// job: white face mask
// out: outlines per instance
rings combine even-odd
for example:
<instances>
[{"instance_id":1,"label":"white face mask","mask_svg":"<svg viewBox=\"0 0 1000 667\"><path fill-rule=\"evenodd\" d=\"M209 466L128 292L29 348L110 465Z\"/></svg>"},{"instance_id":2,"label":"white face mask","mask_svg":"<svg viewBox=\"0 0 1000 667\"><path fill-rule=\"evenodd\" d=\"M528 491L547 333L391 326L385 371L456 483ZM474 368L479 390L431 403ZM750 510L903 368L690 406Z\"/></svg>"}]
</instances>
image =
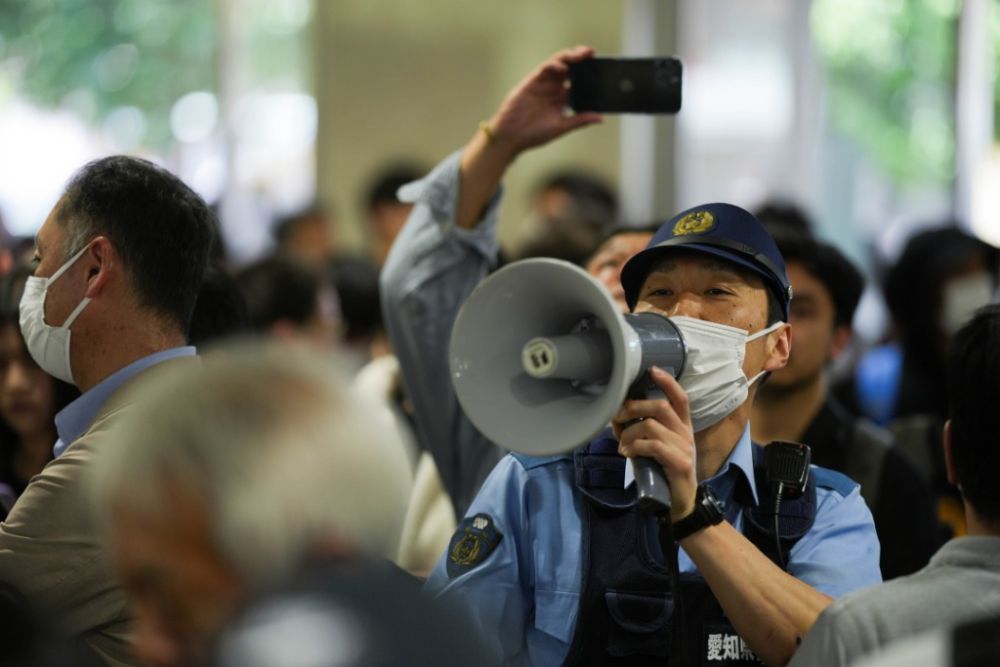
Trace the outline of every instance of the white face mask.
<instances>
[{"instance_id":1,"label":"white face mask","mask_svg":"<svg viewBox=\"0 0 1000 667\"><path fill-rule=\"evenodd\" d=\"M784 323L778 322L752 335L742 329L689 317L679 316L668 318L677 326L684 338L687 348L687 356L684 369L679 382L688 395L693 428L694 432L700 432L720 421L746 401L750 385L764 375L763 370L748 381L742 369L747 344L780 328Z\"/></svg>"},{"instance_id":2,"label":"white face mask","mask_svg":"<svg viewBox=\"0 0 1000 667\"><path fill-rule=\"evenodd\" d=\"M944 291L940 325L947 336L953 335L971 318L975 311L991 302L994 291L993 281L987 273L981 272L948 281Z\"/></svg>"},{"instance_id":3,"label":"white face mask","mask_svg":"<svg viewBox=\"0 0 1000 667\"><path fill-rule=\"evenodd\" d=\"M70 314L62 325L57 327L46 324L44 320L44 305L48 287L79 259L89 247L89 243L60 267L52 276L46 278L31 276L27 278L19 308L19 324L27 349L38 366L51 376L68 383L73 383L70 359L70 327L89 302L90 298L84 298Z\"/></svg>"}]
</instances>

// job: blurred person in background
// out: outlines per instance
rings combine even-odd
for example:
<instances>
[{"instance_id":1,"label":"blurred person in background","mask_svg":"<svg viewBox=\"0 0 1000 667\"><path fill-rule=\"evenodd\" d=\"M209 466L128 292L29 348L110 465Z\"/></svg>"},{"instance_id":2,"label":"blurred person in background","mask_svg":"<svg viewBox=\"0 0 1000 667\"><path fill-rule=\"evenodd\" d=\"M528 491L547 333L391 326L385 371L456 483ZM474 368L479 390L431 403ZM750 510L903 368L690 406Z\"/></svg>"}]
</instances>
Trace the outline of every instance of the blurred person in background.
<instances>
[{"instance_id":1,"label":"blurred person in background","mask_svg":"<svg viewBox=\"0 0 1000 667\"><path fill-rule=\"evenodd\" d=\"M4 270L0 270L0 277L2 277L21 264L30 262L34 247L34 242L32 238L16 236L8 236L5 240L0 240L0 269L7 268Z\"/></svg>"},{"instance_id":2,"label":"blurred person in background","mask_svg":"<svg viewBox=\"0 0 1000 667\"><path fill-rule=\"evenodd\" d=\"M379 270L368 258L343 256L330 263L328 274L337 291L342 321L340 344L357 361L367 360L357 371L352 382L352 389L376 402L383 418L393 423L398 437L405 446L406 458L412 474L411 496L408 502L396 562L400 567L419 577L426 577L450 538L455 528L454 510L430 455L419 446L414 431L413 404L403 388L398 359L393 353L384 329L379 288Z\"/></svg>"},{"instance_id":3,"label":"blurred person in background","mask_svg":"<svg viewBox=\"0 0 1000 667\"><path fill-rule=\"evenodd\" d=\"M578 170L561 170L553 173L539 182L533 197L531 214L521 223L512 253L518 259L543 256L561 259L580 265L593 255L604 237L614 228L618 219L618 202L613 188L596 175Z\"/></svg>"},{"instance_id":4,"label":"blurred person in background","mask_svg":"<svg viewBox=\"0 0 1000 667\"><path fill-rule=\"evenodd\" d=\"M945 228L918 233L908 242L898 261L888 272L885 279L884 291L902 353L902 364L892 416L896 418L917 414L930 414L943 418L947 413L946 354L951 338L978 308L990 302L996 290L1000 251L956 228Z\"/></svg>"},{"instance_id":5,"label":"blurred person in background","mask_svg":"<svg viewBox=\"0 0 1000 667\"><path fill-rule=\"evenodd\" d=\"M55 457L29 484L0 528L0 580L15 587L37 608L91 653L96 664L132 665L130 611L87 506L83 479L124 417L138 406L131 392L135 381L176 365L197 364L196 349L187 345L189 321L205 270L212 237L212 214L202 199L171 173L143 159L114 155L87 164L74 175L36 236L34 275L28 278L20 303L19 324L29 353L43 371L78 388L82 394L56 415Z\"/></svg>"},{"instance_id":6,"label":"blurred person in background","mask_svg":"<svg viewBox=\"0 0 1000 667\"><path fill-rule=\"evenodd\" d=\"M276 221L273 233L279 253L296 257L306 264L318 270L325 266L337 253L336 234L331 212L318 204L309 207L286 216Z\"/></svg>"},{"instance_id":7,"label":"blurred person in background","mask_svg":"<svg viewBox=\"0 0 1000 667\"><path fill-rule=\"evenodd\" d=\"M55 415L79 395L79 391L72 385L58 380L45 373L30 356L21 333L18 321L18 307L27 277L31 274L31 267L21 264L0 281L0 514L5 517L32 477L39 473L53 457L52 447L57 438Z\"/></svg>"},{"instance_id":8,"label":"blurred person in background","mask_svg":"<svg viewBox=\"0 0 1000 667\"><path fill-rule=\"evenodd\" d=\"M942 426L946 418L949 398L946 377L946 353L952 336L976 309L992 301L996 290L1000 251L954 227L922 231L908 241L899 259L885 274L883 292L892 318L895 340L865 353L860 360L851 384L841 390L847 404L888 428L896 435L898 445L931 484L937 496L939 516L959 535L964 529L960 498L948 482L941 443Z\"/></svg>"},{"instance_id":9,"label":"blurred person in background","mask_svg":"<svg viewBox=\"0 0 1000 667\"><path fill-rule=\"evenodd\" d=\"M765 201L753 212L755 216L773 236L786 235L797 235L814 237L814 225L804 210L792 202L778 198L773 198Z\"/></svg>"},{"instance_id":10,"label":"blurred person in background","mask_svg":"<svg viewBox=\"0 0 1000 667\"><path fill-rule=\"evenodd\" d=\"M442 513L441 507L451 508L443 497L431 460L419 462L420 453L413 434L412 406L403 389L398 364L384 327L379 289L379 274L391 247L413 208L412 203L401 201L397 193L402 186L419 178L427 170L412 160L394 159L379 166L369 178L361 204L370 246L370 258L342 256L329 263L328 273L338 292L343 322L342 341L346 347L366 362L359 370L354 382L355 389L380 402L396 424L400 436L407 444L414 478L420 482L418 496L410 505L399 562L411 572L424 573L434 563L430 558L417 554L427 549L416 546L422 541L436 545L442 541L446 542L453 526L446 521L442 529L433 529L437 521L426 522L426 516Z\"/></svg>"},{"instance_id":11,"label":"blurred person in background","mask_svg":"<svg viewBox=\"0 0 1000 667\"><path fill-rule=\"evenodd\" d=\"M339 296L344 327L342 339L345 346L368 361L357 373L352 384L354 390L377 401L383 407L383 415L392 419L399 437L406 445L413 481L396 562L409 572L420 577L426 576L447 544L455 525L453 507L441 484L433 459L418 444L414 432L413 405L402 384L399 363L385 330L379 288L379 274L390 249L412 210L414 204L400 200L397 193L402 186L419 178L426 170L412 161L395 160L379 167L369 181L362 204L371 247L371 258L342 256L330 263L329 274Z\"/></svg>"},{"instance_id":12,"label":"blurred person in background","mask_svg":"<svg viewBox=\"0 0 1000 667\"><path fill-rule=\"evenodd\" d=\"M236 281L222 266L213 262L207 268L204 279L198 293L189 329L189 341L191 345L200 346L249 333L250 327L248 308L245 297Z\"/></svg>"},{"instance_id":13,"label":"blurred person in background","mask_svg":"<svg viewBox=\"0 0 1000 667\"><path fill-rule=\"evenodd\" d=\"M0 277L6 276L11 271L15 264L12 251L6 239L0 239Z\"/></svg>"},{"instance_id":14,"label":"blurred person in background","mask_svg":"<svg viewBox=\"0 0 1000 667\"><path fill-rule=\"evenodd\" d=\"M612 297L623 313L629 311L621 281L621 271L627 261L634 255L645 248L659 226L658 224L641 227L621 227L611 232L585 261L582 267L601 283Z\"/></svg>"},{"instance_id":15,"label":"blurred person in background","mask_svg":"<svg viewBox=\"0 0 1000 667\"><path fill-rule=\"evenodd\" d=\"M222 231L222 227L219 217L221 209L221 203L217 201L209 206L212 216L212 239L210 243L209 258L209 264L227 270L230 266L230 260L228 252L227 244Z\"/></svg>"},{"instance_id":16,"label":"blurred person in background","mask_svg":"<svg viewBox=\"0 0 1000 667\"><path fill-rule=\"evenodd\" d=\"M393 242L403 226L413 207L412 203L400 201L397 194L400 187L421 177L427 171L424 167L413 162L403 161L395 161L380 167L370 179L364 200L364 209L367 229L371 239L371 257L378 268L383 266Z\"/></svg>"},{"instance_id":17,"label":"blurred person in background","mask_svg":"<svg viewBox=\"0 0 1000 667\"><path fill-rule=\"evenodd\" d=\"M290 254L277 254L245 267L234 277L245 299L250 328L253 332L280 340L307 342L326 352L332 352L337 339L339 325L339 308L334 291L323 284L318 270Z\"/></svg>"},{"instance_id":18,"label":"blurred person in background","mask_svg":"<svg viewBox=\"0 0 1000 667\"><path fill-rule=\"evenodd\" d=\"M378 289L378 270L366 259L347 256L337 258L322 267L315 267L293 254L278 252L241 269L234 278L245 299L250 331L281 339L304 339L328 351L337 348L340 353L346 352L356 367L361 369L369 360L388 354L389 350L383 331Z\"/></svg>"},{"instance_id":19,"label":"blurred person in background","mask_svg":"<svg viewBox=\"0 0 1000 667\"><path fill-rule=\"evenodd\" d=\"M181 368L143 385L134 409L104 448L91 477L92 503L106 526L115 563L136 614L134 632L137 657L146 665L191 665L204 660L220 630L250 599L292 578L329 567L347 577L377 566L395 587L414 589L418 584L382 562L396 551L406 502L409 473L395 432L376 416L374 405L352 394L344 370L310 347L271 344L224 349L223 353L207 356L203 367ZM292 657L299 647L286 631L284 649ZM333 651L317 664L336 664Z\"/></svg>"},{"instance_id":20,"label":"blurred person in background","mask_svg":"<svg viewBox=\"0 0 1000 667\"><path fill-rule=\"evenodd\" d=\"M793 328L793 342L787 366L772 373L759 390L751 411L752 434L756 442L788 441L808 443L814 464L842 472L860 484L862 495L871 509L881 545L880 564L884 580L911 573L923 567L943 541L930 486L895 445L891 434L868 421L850 414L829 391L827 372L829 366L850 344L853 333L851 323L865 284L861 273L835 248L797 232L775 234L794 293L789 310L789 322Z\"/></svg>"},{"instance_id":21,"label":"blurred person in background","mask_svg":"<svg viewBox=\"0 0 1000 667\"><path fill-rule=\"evenodd\" d=\"M341 323L340 342L359 360L372 360L391 354L391 349L384 330L378 285L379 269L372 261L363 257L341 256L329 263L326 272L326 280L334 287L339 306Z\"/></svg>"},{"instance_id":22,"label":"blurred person in background","mask_svg":"<svg viewBox=\"0 0 1000 667\"><path fill-rule=\"evenodd\" d=\"M12 238L5 225L2 211L0 211L0 279L13 269L15 262L14 255L11 248L11 244Z\"/></svg>"},{"instance_id":23,"label":"blurred person in background","mask_svg":"<svg viewBox=\"0 0 1000 667\"><path fill-rule=\"evenodd\" d=\"M359 310L370 311L373 304L364 302L377 296L377 274L366 272L370 266L366 260L359 260L358 271L347 270L342 260L336 260L345 271L332 280L323 281L323 274L291 255L277 254L244 268L235 279L246 301L250 331L276 341L308 344L321 353L336 356L355 375L354 388L380 404L379 417L394 426L402 446L397 454L405 461L412 475L415 471L419 454L402 403L394 357L384 355L369 360L372 342L362 336L365 322L359 322ZM342 305L334 288L337 279L344 294L350 297L347 303L351 320L345 328L340 317ZM404 488L408 494L412 486L409 478Z\"/></svg>"},{"instance_id":24,"label":"blurred person in background","mask_svg":"<svg viewBox=\"0 0 1000 667\"><path fill-rule=\"evenodd\" d=\"M934 556L929 565L920 572L841 597L823 612L793 657L792 666L850 665L860 656L878 650L891 642L937 628L1000 612L1000 488L995 479L1000 463L1000 449L997 445L995 420L1000 392L1000 305L985 306L953 336L946 366L949 397L948 418L943 428L943 453L947 478L960 492L969 534L949 540Z\"/></svg>"}]
</instances>

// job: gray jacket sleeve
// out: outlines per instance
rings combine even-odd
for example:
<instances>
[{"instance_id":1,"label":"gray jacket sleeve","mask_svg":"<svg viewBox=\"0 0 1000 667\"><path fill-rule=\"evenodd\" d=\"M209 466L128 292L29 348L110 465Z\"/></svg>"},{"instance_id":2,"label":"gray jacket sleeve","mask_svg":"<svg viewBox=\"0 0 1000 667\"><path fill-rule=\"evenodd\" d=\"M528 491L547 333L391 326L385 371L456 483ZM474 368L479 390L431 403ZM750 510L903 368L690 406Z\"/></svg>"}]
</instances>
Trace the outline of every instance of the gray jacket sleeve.
<instances>
[{"instance_id":1,"label":"gray jacket sleeve","mask_svg":"<svg viewBox=\"0 0 1000 667\"><path fill-rule=\"evenodd\" d=\"M879 645L865 641L863 629L859 628L850 615L842 613L844 597L836 600L823 612L803 639L789 663L789 667L848 667L853 664L855 659Z\"/></svg>"},{"instance_id":2,"label":"gray jacket sleeve","mask_svg":"<svg viewBox=\"0 0 1000 667\"><path fill-rule=\"evenodd\" d=\"M448 351L451 329L463 302L497 262L499 247L496 232L501 191L497 191L474 229L462 229L453 224L458 195L460 151L441 162L429 175L400 189L400 199L416 203L408 221L394 243L381 274L380 285L384 322L400 364L403 384L415 409L417 437L422 447L431 453L458 516L462 517L478 489L504 452L476 429L462 411L449 378Z\"/></svg>"}]
</instances>

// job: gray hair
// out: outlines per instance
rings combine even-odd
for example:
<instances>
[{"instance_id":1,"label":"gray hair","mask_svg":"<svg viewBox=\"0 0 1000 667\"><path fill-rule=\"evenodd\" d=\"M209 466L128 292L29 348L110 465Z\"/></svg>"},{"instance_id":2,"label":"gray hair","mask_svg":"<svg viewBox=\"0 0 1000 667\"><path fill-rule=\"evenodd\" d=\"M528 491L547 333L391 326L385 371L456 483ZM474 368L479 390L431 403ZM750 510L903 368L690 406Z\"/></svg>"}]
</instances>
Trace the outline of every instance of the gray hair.
<instances>
[{"instance_id":1,"label":"gray hair","mask_svg":"<svg viewBox=\"0 0 1000 667\"><path fill-rule=\"evenodd\" d=\"M266 585L284 576L321 544L335 541L377 556L394 554L402 526L410 483L403 445L391 425L381 421L375 406L349 394L347 377L322 358L302 350L256 345L226 350L205 358L204 365L182 365L157 373L137 389L131 409L97 457L91 479L95 508L110 529L112 513L122 510L139 519L170 515L177 493L195 499L205 506L213 539L219 553L252 586Z\"/></svg>"}]
</instances>

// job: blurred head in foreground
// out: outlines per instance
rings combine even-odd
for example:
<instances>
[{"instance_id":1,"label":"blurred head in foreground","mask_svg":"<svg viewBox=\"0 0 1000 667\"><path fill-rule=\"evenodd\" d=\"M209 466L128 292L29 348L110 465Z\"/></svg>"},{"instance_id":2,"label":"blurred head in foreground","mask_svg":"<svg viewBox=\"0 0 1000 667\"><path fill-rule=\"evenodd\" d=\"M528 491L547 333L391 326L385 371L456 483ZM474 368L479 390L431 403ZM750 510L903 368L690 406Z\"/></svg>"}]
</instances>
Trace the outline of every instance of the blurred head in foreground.
<instances>
[{"instance_id":1,"label":"blurred head in foreground","mask_svg":"<svg viewBox=\"0 0 1000 667\"><path fill-rule=\"evenodd\" d=\"M203 367L180 369L149 380L129 419L99 457L92 480L95 506L108 528L108 543L136 615L135 648L141 662L156 665L192 664L201 661L216 634L251 595L286 578L311 558L357 559L394 553L404 514L408 471L398 437L368 406L348 394L348 380L321 358L301 349L257 346L224 350L207 358Z\"/></svg>"},{"instance_id":2,"label":"blurred head in foreground","mask_svg":"<svg viewBox=\"0 0 1000 667\"><path fill-rule=\"evenodd\" d=\"M495 664L466 612L422 593L419 581L390 565L374 563L352 563L350 569L336 562L315 562L281 587L258 598L237 616L220 637L209 663L210 667L409 667L490 667Z\"/></svg>"}]
</instances>

